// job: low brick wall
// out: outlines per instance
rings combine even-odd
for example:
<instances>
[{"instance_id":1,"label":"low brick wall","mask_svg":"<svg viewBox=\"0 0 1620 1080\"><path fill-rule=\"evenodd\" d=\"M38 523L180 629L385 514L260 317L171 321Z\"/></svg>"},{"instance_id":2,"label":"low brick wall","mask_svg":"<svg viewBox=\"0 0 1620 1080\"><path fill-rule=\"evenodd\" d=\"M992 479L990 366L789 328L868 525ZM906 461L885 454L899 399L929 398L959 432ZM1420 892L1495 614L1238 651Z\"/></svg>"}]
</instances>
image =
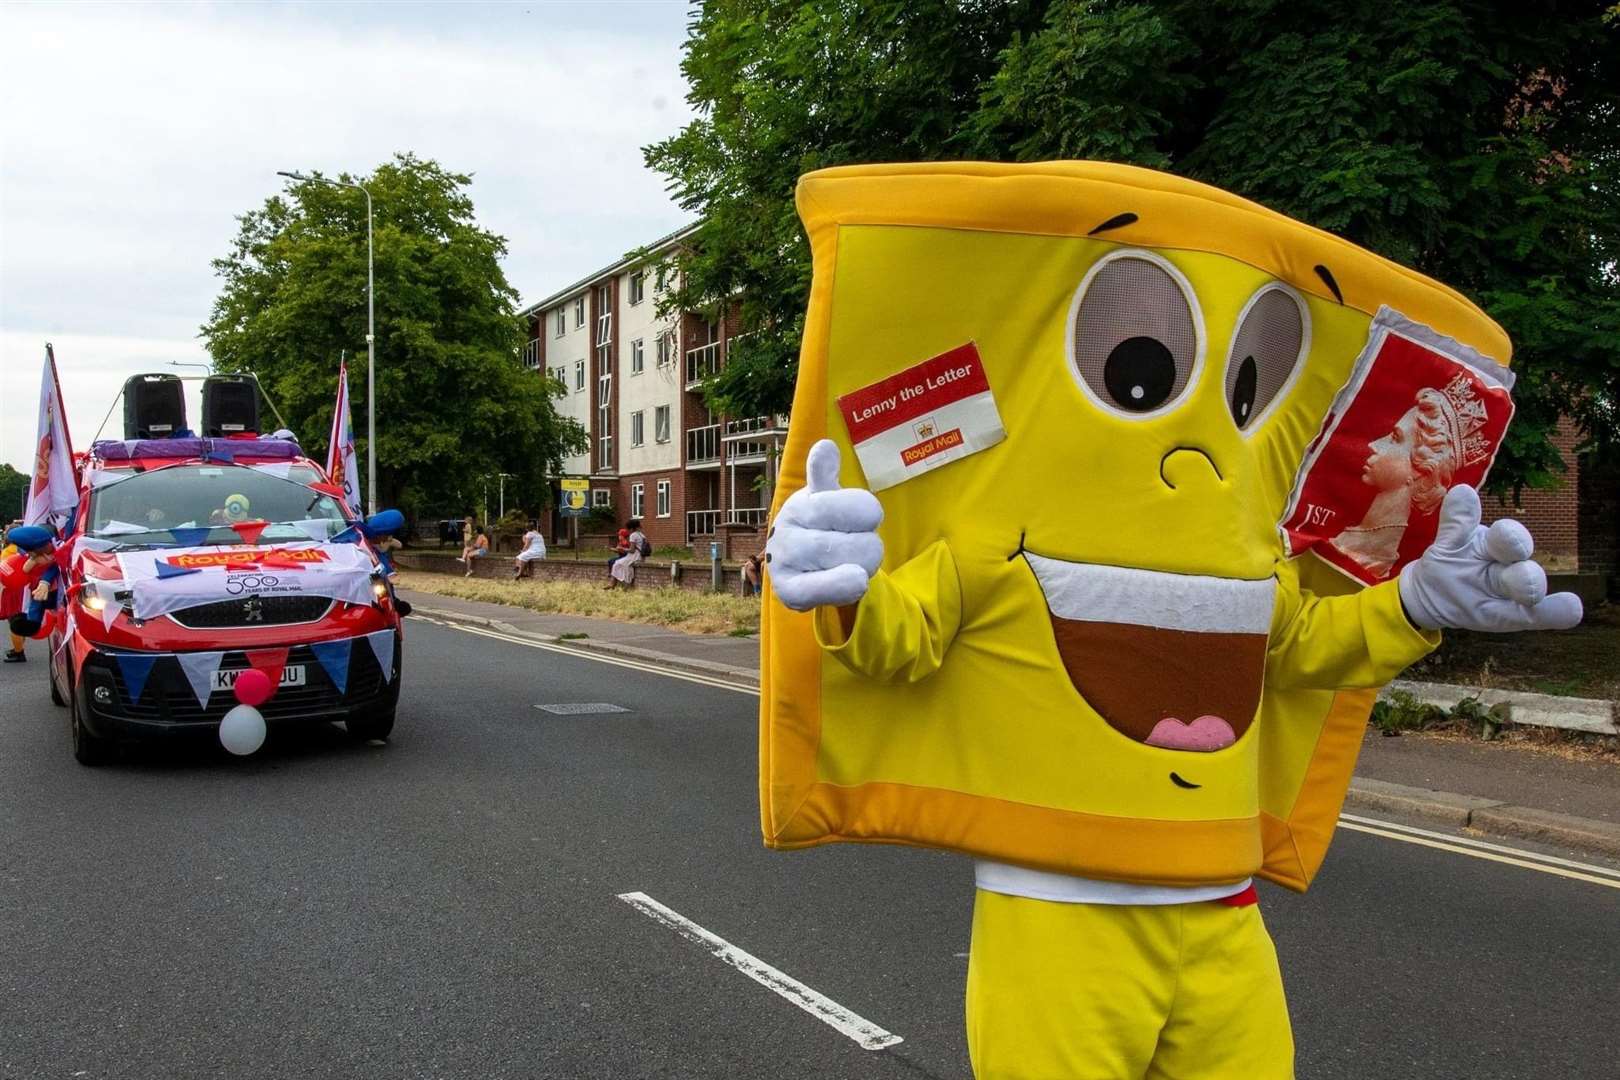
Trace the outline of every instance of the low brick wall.
<instances>
[{"instance_id":1,"label":"low brick wall","mask_svg":"<svg viewBox=\"0 0 1620 1080\"><path fill-rule=\"evenodd\" d=\"M666 586L671 584L695 591L711 591L711 569L708 563L680 563L679 577L672 581L670 561L645 560L636 566L636 587ZM531 563L532 577L537 580L558 581L603 585L607 583L607 560L605 552L601 559L576 561L572 559L540 560ZM394 554L393 560L401 570L464 575L466 567L454 558L401 551ZM513 556L494 554L473 560L474 577L493 580L510 579L513 568ZM741 570L736 567L722 567L724 591L741 594Z\"/></svg>"}]
</instances>

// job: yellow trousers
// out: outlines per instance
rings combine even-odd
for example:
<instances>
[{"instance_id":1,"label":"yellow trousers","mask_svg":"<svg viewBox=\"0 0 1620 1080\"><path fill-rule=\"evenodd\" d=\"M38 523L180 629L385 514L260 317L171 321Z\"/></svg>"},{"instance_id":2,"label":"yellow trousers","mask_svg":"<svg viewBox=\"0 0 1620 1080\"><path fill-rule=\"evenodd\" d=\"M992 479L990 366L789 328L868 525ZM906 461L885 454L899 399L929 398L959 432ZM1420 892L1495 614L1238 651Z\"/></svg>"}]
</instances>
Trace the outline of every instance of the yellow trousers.
<instances>
[{"instance_id":1,"label":"yellow trousers","mask_svg":"<svg viewBox=\"0 0 1620 1080\"><path fill-rule=\"evenodd\" d=\"M1256 905L1234 907L1216 903L1139 906L1059 903L980 891L976 895L966 999L968 1046L975 1074L981 1080L1285 1080L1293 1078L1293 1041L1275 950Z\"/></svg>"}]
</instances>

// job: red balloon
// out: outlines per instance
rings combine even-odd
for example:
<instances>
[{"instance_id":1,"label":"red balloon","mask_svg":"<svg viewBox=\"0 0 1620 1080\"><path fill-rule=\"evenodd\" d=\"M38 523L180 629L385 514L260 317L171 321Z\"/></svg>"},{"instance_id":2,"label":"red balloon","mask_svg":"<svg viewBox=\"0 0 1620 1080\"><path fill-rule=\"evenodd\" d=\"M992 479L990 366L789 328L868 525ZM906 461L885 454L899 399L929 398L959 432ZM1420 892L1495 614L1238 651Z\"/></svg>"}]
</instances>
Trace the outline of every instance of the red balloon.
<instances>
[{"instance_id":1,"label":"red balloon","mask_svg":"<svg viewBox=\"0 0 1620 1080\"><path fill-rule=\"evenodd\" d=\"M0 560L0 589L8 590L22 586L26 582L27 578L23 570L23 565L28 557L19 551Z\"/></svg>"},{"instance_id":2,"label":"red balloon","mask_svg":"<svg viewBox=\"0 0 1620 1080\"><path fill-rule=\"evenodd\" d=\"M268 675L257 669L249 669L242 672L234 684L234 693L239 702L245 705L256 707L270 698L274 690Z\"/></svg>"}]
</instances>

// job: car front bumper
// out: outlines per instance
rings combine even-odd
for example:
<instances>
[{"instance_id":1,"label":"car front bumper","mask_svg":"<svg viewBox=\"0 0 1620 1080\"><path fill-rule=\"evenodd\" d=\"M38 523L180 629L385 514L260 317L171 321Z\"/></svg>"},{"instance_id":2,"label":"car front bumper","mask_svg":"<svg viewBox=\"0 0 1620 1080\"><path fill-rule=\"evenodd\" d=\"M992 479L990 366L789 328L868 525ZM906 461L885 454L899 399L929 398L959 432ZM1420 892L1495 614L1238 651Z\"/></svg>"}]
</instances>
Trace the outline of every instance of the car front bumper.
<instances>
[{"instance_id":1,"label":"car front bumper","mask_svg":"<svg viewBox=\"0 0 1620 1080\"><path fill-rule=\"evenodd\" d=\"M85 657L76 682L82 721L93 735L104 738L131 739L216 731L225 713L238 703L230 690L214 690L202 705L173 654L160 654L136 698L117 658L118 651L94 647ZM391 678L387 678L372 649L358 638L351 647L347 684L341 692L307 645L289 647L288 665L303 665L306 680L303 686L283 686L258 708L269 723L328 722L383 714L395 708L399 696L402 642L395 634ZM243 651L226 651L220 666L222 670L241 670L250 666Z\"/></svg>"}]
</instances>

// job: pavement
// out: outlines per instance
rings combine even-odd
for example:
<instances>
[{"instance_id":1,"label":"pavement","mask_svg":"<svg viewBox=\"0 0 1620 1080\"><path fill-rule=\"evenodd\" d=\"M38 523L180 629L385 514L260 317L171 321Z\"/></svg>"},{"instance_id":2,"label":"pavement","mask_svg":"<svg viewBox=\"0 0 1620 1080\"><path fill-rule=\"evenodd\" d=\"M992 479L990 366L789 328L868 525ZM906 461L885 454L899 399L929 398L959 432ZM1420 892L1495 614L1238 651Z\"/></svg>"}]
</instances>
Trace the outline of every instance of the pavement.
<instances>
[{"instance_id":1,"label":"pavement","mask_svg":"<svg viewBox=\"0 0 1620 1080\"><path fill-rule=\"evenodd\" d=\"M1346 811L1388 812L1497 837L1532 840L1572 851L1620 857L1620 766L1611 761L1565 757L1503 743L1486 743L1436 735L1406 734L1387 738L1369 727L1345 806ZM723 637L588 617L537 613L521 608L409 590L400 590L421 615L528 636L538 640L714 676L758 687L759 651L757 638ZM1479 692L1470 688L1402 681L1399 685L1426 700L1451 703ZM1556 710L1545 695L1497 691L1494 698L1519 709L1523 697L1544 718Z\"/></svg>"},{"instance_id":2,"label":"pavement","mask_svg":"<svg viewBox=\"0 0 1620 1080\"><path fill-rule=\"evenodd\" d=\"M0 669L0 1077L159 1080L357 1077L462 1080L637 1078L969 1078L962 1015L973 896L968 860L936 851L848 844L785 854L764 849L758 832L756 699L747 690L599 651L569 649L477 625L408 620L398 723L387 745L354 744L334 725L275 726L263 751L237 760L207 741L142 746L102 769L81 768L71 758L65 711L49 704L41 662ZM1374 826L1346 822L1307 896L1261 886L1261 903L1287 982L1300 1076L1314 1080L1612 1078L1620 1028L1606 1020L1604 991L1620 982L1620 862L1558 862L1523 842L1507 857L1441 825L1403 826L1384 814ZM870 1051L757 975L737 949L904 1041ZM622 898L639 892L702 930L678 930ZM588 703L620 710L569 715Z\"/></svg>"}]
</instances>

